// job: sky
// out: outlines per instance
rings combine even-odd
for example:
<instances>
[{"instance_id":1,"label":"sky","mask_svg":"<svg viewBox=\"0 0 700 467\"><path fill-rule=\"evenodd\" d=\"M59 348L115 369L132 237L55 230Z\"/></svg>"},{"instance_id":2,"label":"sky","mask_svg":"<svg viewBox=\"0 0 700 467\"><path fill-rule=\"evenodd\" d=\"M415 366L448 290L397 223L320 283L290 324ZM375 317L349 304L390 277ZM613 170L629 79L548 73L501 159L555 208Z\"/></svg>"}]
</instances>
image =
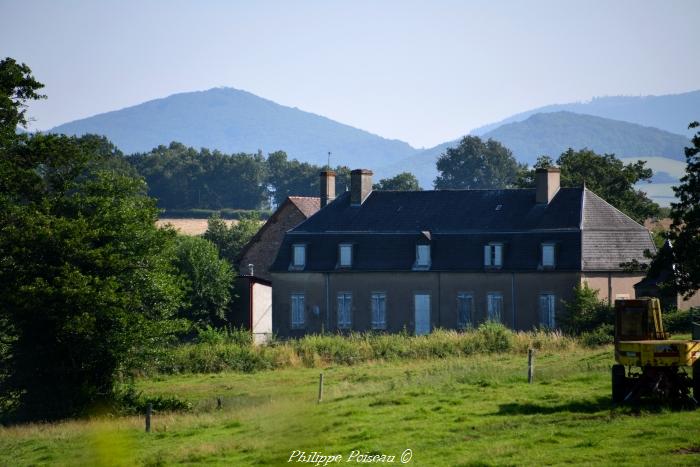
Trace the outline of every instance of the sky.
<instances>
[{"instance_id":1,"label":"sky","mask_svg":"<svg viewBox=\"0 0 700 467\"><path fill-rule=\"evenodd\" d=\"M469 130L542 105L588 100L597 95L659 95L700 89L700 27L700 0L651 0L433 1L228 1L126 0L74 1L0 0L0 56L9 56L30 66L38 80L44 83L48 100L31 104L32 129L46 130L58 124L177 93L228 85L288 106L297 107L386 137L404 140L416 147L430 147L466 134Z\"/></svg>"}]
</instances>

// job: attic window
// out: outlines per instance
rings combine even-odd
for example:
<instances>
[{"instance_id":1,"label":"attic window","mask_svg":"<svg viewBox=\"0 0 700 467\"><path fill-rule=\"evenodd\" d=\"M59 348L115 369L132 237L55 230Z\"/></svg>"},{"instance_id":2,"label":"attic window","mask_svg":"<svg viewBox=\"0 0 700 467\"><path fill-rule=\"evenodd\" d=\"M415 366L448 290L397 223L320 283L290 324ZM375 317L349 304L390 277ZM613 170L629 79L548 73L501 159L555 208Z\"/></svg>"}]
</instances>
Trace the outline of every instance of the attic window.
<instances>
[{"instance_id":1,"label":"attic window","mask_svg":"<svg viewBox=\"0 0 700 467\"><path fill-rule=\"evenodd\" d=\"M352 266L352 244L339 244L339 266L343 268L348 268Z\"/></svg>"},{"instance_id":2,"label":"attic window","mask_svg":"<svg viewBox=\"0 0 700 467\"><path fill-rule=\"evenodd\" d=\"M498 204L495 209L496 211L500 211L502 208L502 204Z\"/></svg>"},{"instance_id":3,"label":"attic window","mask_svg":"<svg viewBox=\"0 0 700 467\"><path fill-rule=\"evenodd\" d=\"M415 268L428 268L430 265L430 245L426 244L417 244L416 247L416 255Z\"/></svg>"},{"instance_id":4,"label":"attic window","mask_svg":"<svg viewBox=\"0 0 700 467\"><path fill-rule=\"evenodd\" d=\"M555 268L555 245L552 243L543 243L541 247L542 257L541 256L542 263L541 263L544 268Z\"/></svg>"},{"instance_id":5,"label":"attic window","mask_svg":"<svg viewBox=\"0 0 700 467\"><path fill-rule=\"evenodd\" d=\"M293 267L298 268L305 268L306 250L306 245L302 244L294 244L293 247L293 259L292 263Z\"/></svg>"},{"instance_id":6,"label":"attic window","mask_svg":"<svg viewBox=\"0 0 700 467\"><path fill-rule=\"evenodd\" d=\"M484 246L484 266L488 268L501 268L503 263L503 243L490 243Z\"/></svg>"}]
</instances>

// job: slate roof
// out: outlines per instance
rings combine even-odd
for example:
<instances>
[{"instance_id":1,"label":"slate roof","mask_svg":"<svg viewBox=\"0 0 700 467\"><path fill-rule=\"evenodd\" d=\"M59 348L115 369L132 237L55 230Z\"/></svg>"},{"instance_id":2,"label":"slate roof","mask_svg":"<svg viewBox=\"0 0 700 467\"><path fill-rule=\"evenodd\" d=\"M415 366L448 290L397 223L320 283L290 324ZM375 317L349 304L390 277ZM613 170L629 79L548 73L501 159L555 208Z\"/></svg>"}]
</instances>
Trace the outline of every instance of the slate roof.
<instances>
[{"instance_id":1,"label":"slate roof","mask_svg":"<svg viewBox=\"0 0 700 467\"><path fill-rule=\"evenodd\" d=\"M484 190L394 191L373 191L360 206L351 206L348 191L287 233L271 271L289 271L292 245L299 242L307 245L306 271L337 271L338 243L353 243L353 271L388 271L411 270L415 260L415 244L423 242L431 243L431 271L483 271L483 246L491 241L504 243L503 271L541 270L540 247L542 243L556 243L556 270L596 271L621 270L619 264L634 259L644 262L643 250L655 248L647 230L585 188L561 188L549 204L536 204L535 189Z\"/></svg>"}]
</instances>

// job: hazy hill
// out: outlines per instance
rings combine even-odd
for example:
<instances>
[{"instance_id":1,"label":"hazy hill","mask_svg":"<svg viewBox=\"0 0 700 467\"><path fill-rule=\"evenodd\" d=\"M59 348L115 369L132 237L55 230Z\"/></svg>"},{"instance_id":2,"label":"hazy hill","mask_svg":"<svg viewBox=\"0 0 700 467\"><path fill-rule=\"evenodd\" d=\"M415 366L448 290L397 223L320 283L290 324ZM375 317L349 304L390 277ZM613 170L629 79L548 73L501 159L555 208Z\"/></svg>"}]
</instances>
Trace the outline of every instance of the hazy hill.
<instances>
[{"instance_id":1,"label":"hazy hill","mask_svg":"<svg viewBox=\"0 0 700 467\"><path fill-rule=\"evenodd\" d=\"M637 157L660 156L676 160L684 160L683 149L690 141L685 137L654 128L641 126L636 124L569 112L554 112L531 115L525 121L509 123L483 134L481 138L493 138L512 150L518 161L532 164L539 155L547 154L555 159L568 148L580 149L586 147L600 153L613 153L620 157ZM396 170L408 170L415 173L423 187L431 187L436 174L435 161L447 148L458 144L458 139L428 149L386 168L387 171Z\"/></svg>"},{"instance_id":2,"label":"hazy hill","mask_svg":"<svg viewBox=\"0 0 700 467\"><path fill-rule=\"evenodd\" d=\"M477 135L482 135L498 127L508 123L522 121L535 114L564 111L597 116L616 120L620 120L658 128L672 133L693 136L693 132L687 129L688 124L692 121L700 119L700 90L685 93L656 96L623 96L597 97L587 102L570 103L549 105L513 115L501 121L480 127L470 133Z\"/></svg>"},{"instance_id":3,"label":"hazy hill","mask_svg":"<svg viewBox=\"0 0 700 467\"><path fill-rule=\"evenodd\" d=\"M177 94L119 110L105 113L58 126L48 131L69 134L95 133L107 136L125 153L146 151L161 144L177 141L189 146L216 149L226 152L242 152L253 153L260 149L266 153L282 149L291 157L317 164L326 164L328 151L332 152L332 165L347 164L353 167L373 167L394 162L418 152L405 142L387 139L311 113L280 105L247 92L231 88L215 88L210 90Z\"/></svg>"}]
</instances>

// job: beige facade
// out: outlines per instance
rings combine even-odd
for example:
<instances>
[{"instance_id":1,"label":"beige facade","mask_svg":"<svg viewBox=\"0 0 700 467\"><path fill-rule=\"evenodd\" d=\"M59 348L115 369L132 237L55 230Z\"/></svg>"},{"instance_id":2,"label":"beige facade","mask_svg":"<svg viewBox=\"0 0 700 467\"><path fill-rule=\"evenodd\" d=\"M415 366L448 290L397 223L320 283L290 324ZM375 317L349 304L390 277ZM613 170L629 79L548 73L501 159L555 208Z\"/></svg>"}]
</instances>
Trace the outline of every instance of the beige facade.
<instances>
[{"instance_id":1,"label":"beige facade","mask_svg":"<svg viewBox=\"0 0 700 467\"><path fill-rule=\"evenodd\" d=\"M338 330L338 294L351 294L351 331L372 331L372 294L383 294L386 301L386 332L415 331L415 294L429 294L431 329L442 328L455 329L459 327L458 297L468 295L472 301L470 324L474 326L487 320L489 294L500 297L500 321L513 329L526 330L541 325L540 296L554 295L555 316L560 317L563 311L563 300L570 300L574 286L581 281L581 272L471 272L413 272L272 273L273 289L273 320L274 332L281 337L298 336L307 333ZM304 298L304 326L294 328L291 324L293 294Z\"/></svg>"},{"instance_id":2,"label":"beige facade","mask_svg":"<svg viewBox=\"0 0 700 467\"><path fill-rule=\"evenodd\" d=\"M595 289L599 291L598 298L602 300L608 300L609 303L613 303L617 299L630 299L635 298L635 292L634 285L644 278L644 274L634 273L629 273L614 271L609 272L583 272L581 275L581 283L587 283L590 288Z\"/></svg>"}]
</instances>

